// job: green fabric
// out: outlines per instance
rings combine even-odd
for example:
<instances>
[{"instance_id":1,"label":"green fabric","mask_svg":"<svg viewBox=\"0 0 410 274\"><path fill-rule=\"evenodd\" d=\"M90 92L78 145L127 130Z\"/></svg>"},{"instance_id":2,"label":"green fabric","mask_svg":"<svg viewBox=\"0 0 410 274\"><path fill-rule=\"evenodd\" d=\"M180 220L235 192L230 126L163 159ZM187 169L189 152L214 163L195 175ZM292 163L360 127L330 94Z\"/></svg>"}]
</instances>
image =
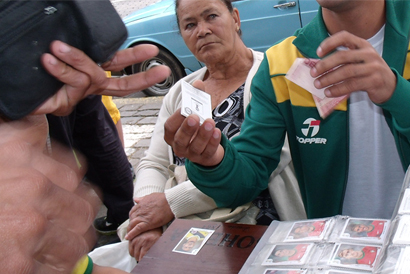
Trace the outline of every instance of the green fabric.
<instances>
[{"instance_id":1,"label":"green fabric","mask_svg":"<svg viewBox=\"0 0 410 274\"><path fill-rule=\"evenodd\" d=\"M92 274L93 268L93 262L90 256L88 256L88 264L86 269L84 273L85 274Z\"/></svg>"},{"instance_id":2,"label":"green fabric","mask_svg":"<svg viewBox=\"0 0 410 274\"><path fill-rule=\"evenodd\" d=\"M246 112L246 118L242 126L241 134L230 142L223 138L222 144L225 149L225 158L216 168L206 168L187 161L186 165L189 177L198 189L213 198L219 207L234 207L253 200L267 186L269 175L277 166L285 135L287 132L295 169L308 218L326 217L341 214L348 171L349 134L348 123L348 111L334 111L326 120L321 119L315 106L303 106L292 104L292 99L278 103L276 94L289 92L288 90L279 90L275 91L270 77L284 77L288 69L270 76L269 63L288 56L281 51L283 41L278 43L272 51L268 50L266 56L253 80L251 89L253 96ZM398 77L397 86L392 98L381 106L394 136L404 170L410 165L410 83L401 77L407 54L410 25L410 1L386 1L386 12L387 18L385 34L383 57ZM317 58L316 50L319 45L328 35L319 10L315 19L304 28L295 32L294 47L285 49L291 52L298 51L306 57ZM304 135L301 129L308 128L304 121L309 118L320 121L320 131L313 137ZM325 139L325 144L301 144L297 139L310 137ZM313 135L311 130L307 135Z\"/></svg>"}]
</instances>

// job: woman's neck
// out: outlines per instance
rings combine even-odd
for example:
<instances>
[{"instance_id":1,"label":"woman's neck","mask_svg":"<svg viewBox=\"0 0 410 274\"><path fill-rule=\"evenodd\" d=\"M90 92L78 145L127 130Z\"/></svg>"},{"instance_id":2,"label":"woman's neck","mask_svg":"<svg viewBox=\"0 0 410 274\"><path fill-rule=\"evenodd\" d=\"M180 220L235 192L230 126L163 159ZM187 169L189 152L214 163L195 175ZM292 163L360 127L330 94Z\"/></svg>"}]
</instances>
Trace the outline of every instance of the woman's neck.
<instances>
[{"instance_id":1,"label":"woman's neck","mask_svg":"<svg viewBox=\"0 0 410 274\"><path fill-rule=\"evenodd\" d=\"M253 55L250 49L249 49L244 46L243 50L237 51L235 53L227 62L215 64L207 64L207 68L208 70L204 78L205 90L211 95L213 108L217 106L220 102L226 98L244 83L253 64Z\"/></svg>"}]
</instances>

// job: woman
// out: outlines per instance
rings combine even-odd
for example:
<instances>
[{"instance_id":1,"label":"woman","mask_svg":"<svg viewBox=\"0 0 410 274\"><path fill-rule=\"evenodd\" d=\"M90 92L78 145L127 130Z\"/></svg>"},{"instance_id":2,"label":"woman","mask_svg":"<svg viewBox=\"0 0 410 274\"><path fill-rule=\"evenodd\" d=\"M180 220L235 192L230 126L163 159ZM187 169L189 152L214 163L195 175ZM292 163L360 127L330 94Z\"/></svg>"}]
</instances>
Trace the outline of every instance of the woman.
<instances>
[{"instance_id":1,"label":"woman","mask_svg":"<svg viewBox=\"0 0 410 274\"><path fill-rule=\"evenodd\" d=\"M191 84L197 80L202 80L206 91L211 97L213 118L223 134L230 138L238 135L244 116L244 110L250 99L250 87L251 81L263 58L263 54L252 50L246 47L241 40L240 19L238 10L234 8L229 0L176 0L176 11L178 26L182 37L190 50L198 60L204 63L205 67L189 75L174 85L164 99L151 141L151 145L137 168L137 176L134 191L134 199L137 203L130 212L130 221L125 238L130 240L129 251L138 261L162 234L162 227L174 219L215 209L217 205L212 199L196 189L190 181L185 181L169 189L165 187L169 175L168 168L171 164L184 165L184 160L173 155L171 148L165 142L163 138L163 129L165 121L181 106L181 81L185 81ZM292 209L299 213L304 211L298 188L295 193L297 197ZM289 153L287 158L283 164L281 170L288 167L290 159ZM304 218L303 214L294 218ZM302 210L293 209L298 207Z\"/></svg>"}]
</instances>

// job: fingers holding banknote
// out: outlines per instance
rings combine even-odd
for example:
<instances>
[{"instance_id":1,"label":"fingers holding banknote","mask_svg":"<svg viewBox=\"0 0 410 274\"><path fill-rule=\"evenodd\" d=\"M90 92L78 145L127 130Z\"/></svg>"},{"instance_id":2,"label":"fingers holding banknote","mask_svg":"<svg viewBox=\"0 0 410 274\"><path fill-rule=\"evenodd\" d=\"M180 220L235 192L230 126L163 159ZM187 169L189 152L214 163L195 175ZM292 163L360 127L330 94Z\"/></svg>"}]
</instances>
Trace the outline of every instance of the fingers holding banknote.
<instances>
[{"instance_id":1,"label":"fingers holding banknote","mask_svg":"<svg viewBox=\"0 0 410 274\"><path fill-rule=\"evenodd\" d=\"M386 102L392 95L396 86L396 77L387 64L369 42L345 31L343 31L333 35L322 42L317 51L318 56L322 58L311 71L311 76L317 78L314 83L316 88L326 88L325 93L327 97L337 97L350 94L355 91L366 91L373 102L378 104Z\"/></svg>"}]
</instances>

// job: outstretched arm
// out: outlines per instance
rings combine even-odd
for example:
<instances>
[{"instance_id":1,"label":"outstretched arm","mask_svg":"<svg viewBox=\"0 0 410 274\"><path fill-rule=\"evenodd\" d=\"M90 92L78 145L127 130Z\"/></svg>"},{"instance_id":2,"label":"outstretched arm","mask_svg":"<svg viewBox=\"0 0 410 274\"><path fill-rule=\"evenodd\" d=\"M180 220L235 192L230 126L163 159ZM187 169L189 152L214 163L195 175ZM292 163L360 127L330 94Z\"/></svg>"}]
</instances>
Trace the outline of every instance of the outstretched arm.
<instances>
[{"instance_id":1,"label":"outstretched arm","mask_svg":"<svg viewBox=\"0 0 410 274\"><path fill-rule=\"evenodd\" d=\"M105 73L105 70L116 71L120 70L130 65L141 62L158 54L158 48L152 45L141 45L117 52L111 61L107 62L100 67L86 55L81 51L60 41L54 41L50 46L51 54L47 53L42 56L42 64L49 73L61 81L66 84L59 91L35 110L34 114L41 114L50 113L63 116L69 114L77 103L90 94L98 94L118 96L124 96L144 89L156 83L163 81L170 73L170 69L165 66L159 66L144 72L120 78L108 78Z\"/></svg>"}]
</instances>

